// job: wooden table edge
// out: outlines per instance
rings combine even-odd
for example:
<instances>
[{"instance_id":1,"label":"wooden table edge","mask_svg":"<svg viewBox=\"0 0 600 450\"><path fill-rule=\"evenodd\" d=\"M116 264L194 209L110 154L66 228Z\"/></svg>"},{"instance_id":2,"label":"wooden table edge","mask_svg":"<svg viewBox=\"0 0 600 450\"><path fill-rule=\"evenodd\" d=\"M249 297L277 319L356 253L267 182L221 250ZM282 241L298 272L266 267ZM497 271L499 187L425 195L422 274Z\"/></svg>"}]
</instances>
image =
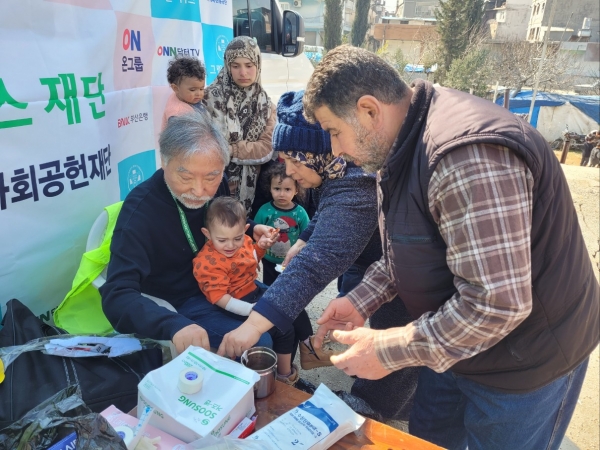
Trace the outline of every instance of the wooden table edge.
<instances>
[{"instance_id":1,"label":"wooden table edge","mask_svg":"<svg viewBox=\"0 0 600 450\"><path fill-rule=\"evenodd\" d=\"M442 448L372 419L367 419L361 428L355 432L345 436L330 449L339 450L364 449L375 450L438 450ZM256 428L258 430L281 415L290 410L311 397L309 394L277 381L274 393L263 399L255 401L258 417Z\"/></svg>"}]
</instances>

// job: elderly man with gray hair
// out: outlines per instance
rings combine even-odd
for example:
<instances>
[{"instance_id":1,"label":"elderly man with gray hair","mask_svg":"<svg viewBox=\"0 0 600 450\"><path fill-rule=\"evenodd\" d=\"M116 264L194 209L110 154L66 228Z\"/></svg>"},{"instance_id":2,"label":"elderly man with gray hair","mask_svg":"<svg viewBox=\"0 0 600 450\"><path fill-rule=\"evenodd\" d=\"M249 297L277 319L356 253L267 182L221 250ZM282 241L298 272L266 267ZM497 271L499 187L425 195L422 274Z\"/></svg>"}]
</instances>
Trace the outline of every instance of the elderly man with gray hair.
<instances>
[{"instance_id":1,"label":"elderly man with gray hair","mask_svg":"<svg viewBox=\"0 0 600 450\"><path fill-rule=\"evenodd\" d=\"M195 113L171 118L160 137L161 168L150 178L131 191L124 202L115 227L111 245L111 255L106 283L100 289L104 313L115 329L122 333L133 333L160 340L172 340L179 353L191 344L207 349L211 346L217 348L226 333L240 326L242 322L225 314L221 308L206 301L192 273L192 260L206 241L200 229L204 226L205 210L208 203L214 197L231 195L223 172L229 161L228 144L206 116ZM270 230L270 226L252 224L248 231L257 240ZM272 347L272 341L266 332L257 345ZM163 299L174 308L168 309L159 305L147 296Z\"/></svg>"}]
</instances>

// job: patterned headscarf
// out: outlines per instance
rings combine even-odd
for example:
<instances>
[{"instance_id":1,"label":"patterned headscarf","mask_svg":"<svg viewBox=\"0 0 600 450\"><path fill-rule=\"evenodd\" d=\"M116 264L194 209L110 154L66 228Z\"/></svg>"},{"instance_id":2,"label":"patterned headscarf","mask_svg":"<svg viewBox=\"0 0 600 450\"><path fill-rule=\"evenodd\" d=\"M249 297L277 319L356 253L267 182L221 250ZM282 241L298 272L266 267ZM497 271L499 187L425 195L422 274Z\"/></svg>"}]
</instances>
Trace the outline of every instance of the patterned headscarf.
<instances>
[{"instance_id":1,"label":"patterned headscarf","mask_svg":"<svg viewBox=\"0 0 600 450\"><path fill-rule=\"evenodd\" d=\"M232 40L226 48L224 59L224 66L213 83L206 90L205 104L211 115L221 127L221 131L230 144L243 140L254 142L259 139L264 130L272 112L272 102L260 84L261 66L261 59L260 50L254 39L246 36L239 36ZM237 86L232 79L230 65L238 57L247 58L257 67L257 78L251 86L244 88Z\"/></svg>"},{"instance_id":2,"label":"patterned headscarf","mask_svg":"<svg viewBox=\"0 0 600 450\"><path fill-rule=\"evenodd\" d=\"M331 153L324 153L318 154L307 152L287 150L282 152L287 156L297 161L318 173L321 177L322 180L340 178L344 176L346 169L346 161L341 157L336 157Z\"/></svg>"},{"instance_id":3,"label":"patterned headscarf","mask_svg":"<svg viewBox=\"0 0 600 450\"><path fill-rule=\"evenodd\" d=\"M322 180L340 178L344 176L346 168L346 163L342 158L333 156L330 135L317 123L309 123L303 115L303 100L304 90L296 92L292 91L286 92L280 97L277 107L277 116L278 120L273 135L273 149L282 153L315 171L321 176Z\"/></svg>"},{"instance_id":4,"label":"patterned headscarf","mask_svg":"<svg viewBox=\"0 0 600 450\"><path fill-rule=\"evenodd\" d=\"M205 91L205 103L209 113L229 143L234 144L243 140L255 142L260 138L272 113L272 102L262 87L260 82L261 68L261 57L260 50L254 39L246 36L241 36L232 40L227 46L224 57L224 66L213 83ZM266 161L232 161L226 170L232 192L245 206L249 213L254 197L260 165ZM257 67L257 76L255 82L249 87L240 87L233 81L230 65L235 59L240 57L249 59Z\"/></svg>"}]
</instances>

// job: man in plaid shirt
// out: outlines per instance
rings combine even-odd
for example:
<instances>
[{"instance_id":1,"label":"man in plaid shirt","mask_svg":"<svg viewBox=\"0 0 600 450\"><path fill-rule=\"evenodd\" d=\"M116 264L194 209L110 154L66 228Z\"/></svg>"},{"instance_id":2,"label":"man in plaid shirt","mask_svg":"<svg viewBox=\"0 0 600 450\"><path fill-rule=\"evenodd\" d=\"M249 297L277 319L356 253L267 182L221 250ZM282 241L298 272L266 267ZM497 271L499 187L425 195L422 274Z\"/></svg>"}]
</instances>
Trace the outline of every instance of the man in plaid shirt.
<instances>
[{"instance_id":1,"label":"man in plaid shirt","mask_svg":"<svg viewBox=\"0 0 600 450\"><path fill-rule=\"evenodd\" d=\"M346 296L332 301L319 320L316 346L330 329L335 339L351 346L343 354L330 358L336 367L361 378L378 379L408 366L423 366L409 426L411 433L450 449L558 449L572 415L586 371L589 355L599 342L599 289L577 220L570 193L558 161L541 135L520 119L485 100L418 80L409 88L394 69L369 51L343 45L329 52L311 76L304 98L305 115L330 133L334 152L353 160L368 172L378 172L379 214L384 256L370 267L362 282ZM366 319L383 304L399 296L415 320L407 326L385 330L363 328Z\"/></svg>"}]
</instances>

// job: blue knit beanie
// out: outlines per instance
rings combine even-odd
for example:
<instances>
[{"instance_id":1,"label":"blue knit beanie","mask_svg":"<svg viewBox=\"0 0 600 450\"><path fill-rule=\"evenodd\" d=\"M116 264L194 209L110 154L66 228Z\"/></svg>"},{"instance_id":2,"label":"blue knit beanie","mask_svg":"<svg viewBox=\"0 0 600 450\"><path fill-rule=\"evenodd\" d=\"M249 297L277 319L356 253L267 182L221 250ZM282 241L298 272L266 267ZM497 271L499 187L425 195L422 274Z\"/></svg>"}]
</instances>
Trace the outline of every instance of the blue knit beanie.
<instances>
[{"instance_id":1,"label":"blue knit beanie","mask_svg":"<svg viewBox=\"0 0 600 450\"><path fill-rule=\"evenodd\" d=\"M303 105L302 101L304 90L295 92L291 91L283 94L278 101L277 110L277 117L278 121L273 132L272 142L273 150L278 151L288 151L309 152L315 154L326 154L332 152L330 135L322 129L318 123L312 124L306 121L303 115Z\"/></svg>"}]
</instances>

